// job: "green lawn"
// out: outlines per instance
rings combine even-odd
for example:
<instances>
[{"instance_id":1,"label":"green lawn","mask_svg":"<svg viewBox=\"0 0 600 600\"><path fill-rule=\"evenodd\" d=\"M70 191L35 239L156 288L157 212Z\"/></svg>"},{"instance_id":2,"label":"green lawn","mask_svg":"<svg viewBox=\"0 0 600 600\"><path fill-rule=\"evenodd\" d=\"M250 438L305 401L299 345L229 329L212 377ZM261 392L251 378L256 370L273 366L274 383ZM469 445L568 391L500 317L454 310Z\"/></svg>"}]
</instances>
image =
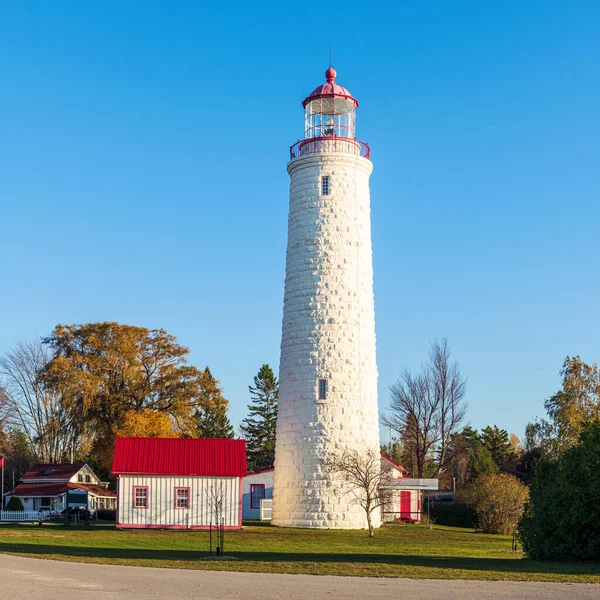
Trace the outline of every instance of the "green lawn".
<instances>
[{"instance_id":1,"label":"green lawn","mask_svg":"<svg viewBox=\"0 0 600 600\"><path fill-rule=\"evenodd\" d=\"M111 525L95 525L89 530L73 527L68 529L61 525L46 524L42 527L23 525L0 525L0 552L32 557L72 561L175 568L291 573L428 578L508 580L526 580L600 583L600 563L554 563L530 561L511 551L510 537L480 534L467 529L434 526L432 530L419 525L392 525L377 531L375 538L369 539L364 531L331 531L283 529L252 523L240 531L225 532L225 553L238 560L218 561L203 560L208 554L208 532L144 530L117 530Z\"/></svg>"}]
</instances>

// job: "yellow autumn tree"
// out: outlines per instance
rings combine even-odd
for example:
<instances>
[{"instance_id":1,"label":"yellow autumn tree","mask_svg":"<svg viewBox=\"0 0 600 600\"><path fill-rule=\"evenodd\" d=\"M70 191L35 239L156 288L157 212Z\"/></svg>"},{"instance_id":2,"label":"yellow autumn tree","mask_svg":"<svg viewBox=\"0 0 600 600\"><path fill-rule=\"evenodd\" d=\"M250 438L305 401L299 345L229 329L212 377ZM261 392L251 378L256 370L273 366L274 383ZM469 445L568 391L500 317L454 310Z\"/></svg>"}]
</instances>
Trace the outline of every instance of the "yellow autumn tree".
<instances>
[{"instance_id":1,"label":"yellow autumn tree","mask_svg":"<svg viewBox=\"0 0 600 600\"><path fill-rule=\"evenodd\" d=\"M572 357L567 356L560 372L563 384L562 389L555 394L545 402L545 407L554 427L555 439L558 449L562 451L576 444L586 423L600 419L600 370L596 364L588 365L578 356Z\"/></svg>"},{"instance_id":2,"label":"yellow autumn tree","mask_svg":"<svg viewBox=\"0 0 600 600\"><path fill-rule=\"evenodd\" d=\"M116 433L130 412L138 413L149 411L165 415L182 434L194 435L196 427L196 415L201 411L205 413L226 411L228 404L220 392L219 382L205 372L187 363L189 349L179 344L174 336L161 329L154 330L111 322L77 325L57 325L52 334L43 340L52 352L52 357L39 374L40 382L59 395L71 421L78 431L92 439L92 453L98 457L99 465L108 472L112 463L112 450Z\"/></svg>"},{"instance_id":3,"label":"yellow autumn tree","mask_svg":"<svg viewBox=\"0 0 600 600\"><path fill-rule=\"evenodd\" d=\"M112 463L114 451L114 441L116 437L162 437L171 438L180 437L180 433L174 430L172 421L167 414L150 409L143 409L140 411L128 410L108 434L97 437L94 444L94 455L97 459L100 466L109 471Z\"/></svg>"},{"instance_id":4,"label":"yellow autumn tree","mask_svg":"<svg viewBox=\"0 0 600 600\"><path fill-rule=\"evenodd\" d=\"M134 411L128 411L123 417L116 431L116 437L150 437L173 438L180 437L179 433L173 429L173 425L171 420L167 414L149 409L146 409L138 412Z\"/></svg>"}]
</instances>

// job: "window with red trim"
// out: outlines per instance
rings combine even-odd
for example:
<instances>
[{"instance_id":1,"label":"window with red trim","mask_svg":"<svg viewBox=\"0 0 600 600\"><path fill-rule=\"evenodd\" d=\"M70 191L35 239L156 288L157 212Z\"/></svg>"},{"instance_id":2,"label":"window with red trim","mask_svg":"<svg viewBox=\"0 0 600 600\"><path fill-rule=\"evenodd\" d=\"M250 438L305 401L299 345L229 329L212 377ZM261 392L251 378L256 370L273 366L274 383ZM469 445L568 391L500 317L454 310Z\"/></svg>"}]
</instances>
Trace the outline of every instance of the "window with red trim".
<instances>
[{"instance_id":1,"label":"window with red trim","mask_svg":"<svg viewBox=\"0 0 600 600\"><path fill-rule=\"evenodd\" d=\"M251 484L250 487L250 507L253 509L260 509L260 501L266 497L265 484Z\"/></svg>"},{"instance_id":2,"label":"window with red trim","mask_svg":"<svg viewBox=\"0 0 600 600\"><path fill-rule=\"evenodd\" d=\"M147 509L148 507L148 486L133 486L133 507Z\"/></svg>"},{"instance_id":3,"label":"window with red trim","mask_svg":"<svg viewBox=\"0 0 600 600\"><path fill-rule=\"evenodd\" d=\"M176 487L175 490L175 508L182 509L189 509L190 505L190 488L186 487Z\"/></svg>"}]
</instances>

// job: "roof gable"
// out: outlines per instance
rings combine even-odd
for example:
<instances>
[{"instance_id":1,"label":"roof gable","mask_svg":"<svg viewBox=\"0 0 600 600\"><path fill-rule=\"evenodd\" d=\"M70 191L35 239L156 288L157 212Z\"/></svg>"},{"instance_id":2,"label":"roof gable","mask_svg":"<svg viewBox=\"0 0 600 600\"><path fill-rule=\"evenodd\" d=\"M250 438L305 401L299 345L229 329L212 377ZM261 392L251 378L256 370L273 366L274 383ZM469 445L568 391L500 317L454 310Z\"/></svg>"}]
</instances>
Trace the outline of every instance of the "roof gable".
<instances>
[{"instance_id":1,"label":"roof gable","mask_svg":"<svg viewBox=\"0 0 600 600\"><path fill-rule=\"evenodd\" d=\"M116 438L112 469L113 474L144 474L167 475L212 476L243 477L246 473L246 440L178 438Z\"/></svg>"},{"instance_id":2,"label":"roof gable","mask_svg":"<svg viewBox=\"0 0 600 600\"><path fill-rule=\"evenodd\" d=\"M381 458L388 462L389 463L403 474L409 473L408 472L408 470L399 463L395 461L388 456L382 453L381 454Z\"/></svg>"},{"instance_id":3,"label":"roof gable","mask_svg":"<svg viewBox=\"0 0 600 600\"><path fill-rule=\"evenodd\" d=\"M89 465L85 464L79 471L70 478L70 482L75 483L80 483L84 482L99 485L101 482L100 478L98 477ZM86 481L86 478L89 476L90 481Z\"/></svg>"},{"instance_id":4,"label":"roof gable","mask_svg":"<svg viewBox=\"0 0 600 600\"><path fill-rule=\"evenodd\" d=\"M85 463L65 464L55 464L57 463L45 464L41 463L33 466L21 477L21 481L34 480L46 480L50 481L55 480L63 480L67 481L77 474L80 470L86 466Z\"/></svg>"}]
</instances>

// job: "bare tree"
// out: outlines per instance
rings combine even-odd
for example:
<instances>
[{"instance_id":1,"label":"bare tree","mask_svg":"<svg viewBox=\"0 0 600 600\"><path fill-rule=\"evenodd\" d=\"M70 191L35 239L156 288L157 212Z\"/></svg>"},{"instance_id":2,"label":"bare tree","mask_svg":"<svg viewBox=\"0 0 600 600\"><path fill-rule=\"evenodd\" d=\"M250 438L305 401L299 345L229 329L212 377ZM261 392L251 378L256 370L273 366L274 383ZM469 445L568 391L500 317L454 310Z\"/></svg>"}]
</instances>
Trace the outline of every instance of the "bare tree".
<instances>
[{"instance_id":1,"label":"bare tree","mask_svg":"<svg viewBox=\"0 0 600 600\"><path fill-rule=\"evenodd\" d=\"M0 398L4 395L7 422L21 429L26 435L31 451L40 461L59 462L72 448L75 436L71 415L64 407L59 394L51 390L41 381L39 374L50 358L48 351L38 339L30 342L21 342L12 350L0 357L0 376L2 380L2 392Z\"/></svg>"},{"instance_id":2,"label":"bare tree","mask_svg":"<svg viewBox=\"0 0 600 600\"><path fill-rule=\"evenodd\" d=\"M429 374L425 372L414 376L408 370L404 370L399 379L390 389L391 395L390 414L382 419L385 425L396 431L399 435L406 452L411 457L413 464L413 471L419 478L423 477L424 466L436 442L437 434L436 414L438 409L436 400L431 389Z\"/></svg>"},{"instance_id":3,"label":"bare tree","mask_svg":"<svg viewBox=\"0 0 600 600\"><path fill-rule=\"evenodd\" d=\"M224 480L220 478L214 477L210 483L206 490L206 501L209 511L211 528L214 519L215 528L217 536L217 554L222 555L223 551L224 537L224 524L227 496L227 486Z\"/></svg>"},{"instance_id":4,"label":"bare tree","mask_svg":"<svg viewBox=\"0 0 600 600\"><path fill-rule=\"evenodd\" d=\"M438 424L439 430L439 442L436 449L438 458L438 473L444 470L449 459L447 452L448 446L452 435L457 432L465 417L467 407L464 398L466 391L466 381L462 376L457 362L451 362L451 354L447 339L442 339L441 342L434 342L430 354L430 369L434 394L439 402Z\"/></svg>"},{"instance_id":5,"label":"bare tree","mask_svg":"<svg viewBox=\"0 0 600 600\"><path fill-rule=\"evenodd\" d=\"M365 512L367 521L369 536L374 537L374 530L372 522L372 516L374 511L379 508L390 504L393 493L391 489L384 487L391 481L391 469L388 463L382 464L380 450L376 449L365 449L365 451L349 450L329 454L323 461L324 468L331 473L340 476L344 485L346 493L350 495L352 503L361 507Z\"/></svg>"},{"instance_id":6,"label":"bare tree","mask_svg":"<svg viewBox=\"0 0 600 600\"><path fill-rule=\"evenodd\" d=\"M464 399L466 391L466 380L462 377L458 364L451 361L451 354L447 340L432 343L428 364L415 376L405 369L397 382L390 387L391 399L388 415L382 418L383 423L398 433L406 449L413 457L415 475L420 478L424 476L424 470L428 460L432 460L435 464L433 476L439 476L445 469L452 457L449 452L450 444L453 434L457 433L464 419L466 412L466 403Z\"/></svg>"},{"instance_id":7,"label":"bare tree","mask_svg":"<svg viewBox=\"0 0 600 600\"><path fill-rule=\"evenodd\" d=\"M4 387L0 383L0 425L4 424L10 414L10 399Z\"/></svg>"}]
</instances>

